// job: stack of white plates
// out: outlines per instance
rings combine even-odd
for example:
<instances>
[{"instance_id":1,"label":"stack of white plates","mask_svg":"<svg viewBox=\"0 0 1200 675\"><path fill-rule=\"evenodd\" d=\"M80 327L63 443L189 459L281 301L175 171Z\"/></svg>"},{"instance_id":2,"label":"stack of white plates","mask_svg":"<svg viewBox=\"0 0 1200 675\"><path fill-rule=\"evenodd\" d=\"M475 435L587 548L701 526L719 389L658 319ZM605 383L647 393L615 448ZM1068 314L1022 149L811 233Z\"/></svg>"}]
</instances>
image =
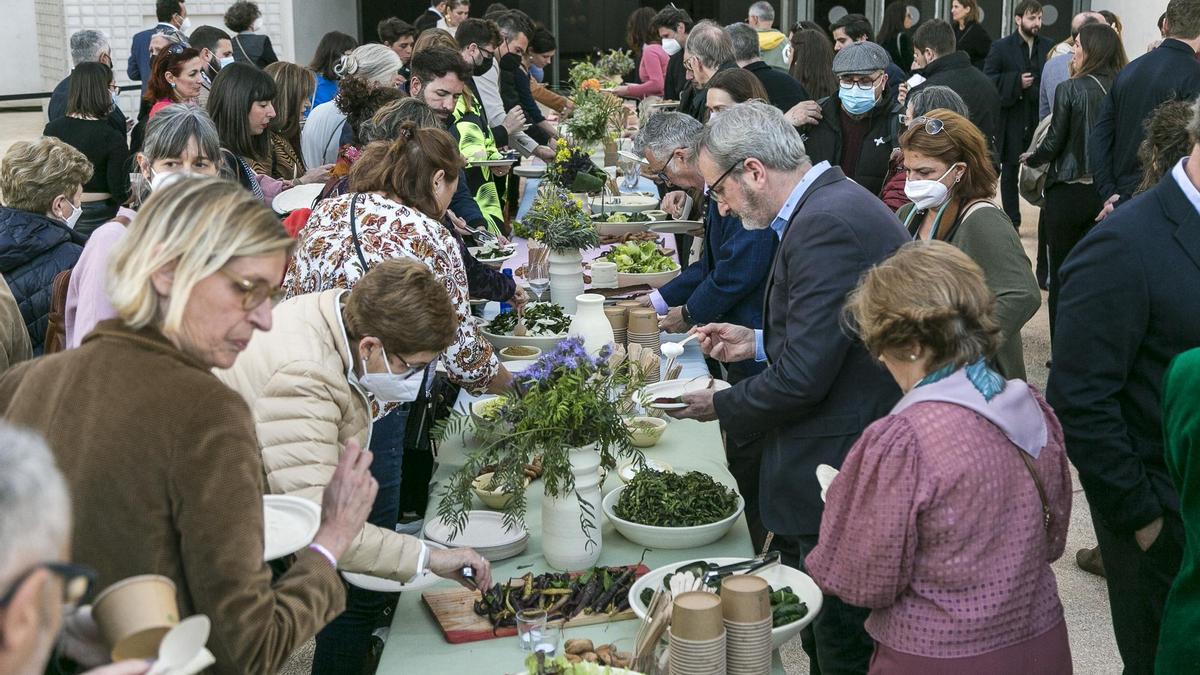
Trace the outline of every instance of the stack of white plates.
<instances>
[{"instance_id":1,"label":"stack of white plates","mask_svg":"<svg viewBox=\"0 0 1200 675\"><path fill-rule=\"evenodd\" d=\"M451 525L438 518L428 521L424 530L425 538L449 547L460 548L471 548L489 561L494 562L516 556L525 550L529 542L529 534L522 526L509 531L504 525L502 513L483 510L468 511L468 519L466 527L455 536Z\"/></svg>"}]
</instances>

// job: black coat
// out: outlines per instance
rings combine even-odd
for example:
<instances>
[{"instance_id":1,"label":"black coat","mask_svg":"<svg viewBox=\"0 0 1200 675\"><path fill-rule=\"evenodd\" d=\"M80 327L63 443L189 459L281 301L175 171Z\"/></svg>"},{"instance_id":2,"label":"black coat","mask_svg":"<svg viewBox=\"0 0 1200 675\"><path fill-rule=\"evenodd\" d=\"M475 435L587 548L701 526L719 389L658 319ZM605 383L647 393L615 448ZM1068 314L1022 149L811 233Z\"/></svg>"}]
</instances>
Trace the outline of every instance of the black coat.
<instances>
[{"instance_id":1,"label":"black coat","mask_svg":"<svg viewBox=\"0 0 1200 675\"><path fill-rule=\"evenodd\" d=\"M430 28L436 28L438 23L443 17L431 9L426 9L414 22L413 24L418 34Z\"/></svg>"},{"instance_id":2,"label":"black coat","mask_svg":"<svg viewBox=\"0 0 1200 675\"><path fill-rule=\"evenodd\" d=\"M699 86L692 79L680 94L678 111L686 114L702 122L707 122L707 110L706 103L707 87ZM718 67L716 72L737 67L735 62L730 61Z\"/></svg>"},{"instance_id":3,"label":"black coat","mask_svg":"<svg viewBox=\"0 0 1200 675\"><path fill-rule=\"evenodd\" d=\"M664 82L664 100L671 101L679 101L681 93L688 84L686 77L686 70L683 64L684 53L682 49L670 57L665 73Z\"/></svg>"},{"instance_id":4,"label":"black coat","mask_svg":"<svg viewBox=\"0 0 1200 675\"><path fill-rule=\"evenodd\" d=\"M34 356L42 354L50 309L53 281L59 273L73 267L81 254L86 238L73 231L60 221L38 214L0 206L0 272L11 289L19 307L29 333Z\"/></svg>"},{"instance_id":5,"label":"black coat","mask_svg":"<svg viewBox=\"0 0 1200 675\"><path fill-rule=\"evenodd\" d=\"M919 73L927 79L924 83L911 89L908 95L909 100L918 92L929 86L946 86L959 95L967 105L970 121L978 127L988 141L990 146L995 147L1000 111L1000 97L993 82L979 70L973 67L968 55L964 52L957 52L937 58L927 65Z\"/></svg>"},{"instance_id":6,"label":"black coat","mask_svg":"<svg viewBox=\"0 0 1200 675\"><path fill-rule=\"evenodd\" d=\"M769 102L776 107L785 112L797 104L803 101L811 100L811 97L802 85L787 73L772 67L763 61L758 61L745 66L744 69L756 76L767 91Z\"/></svg>"},{"instance_id":7,"label":"black coat","mask_svg":"<svg viewBox=\"0 0 1200 675\"><path fill-rule=\"evenodd\" d=\"M871 122L871 126L864 140L854 173L850 178L874 194L879 194L888 175L892 150L898 146L898 117L901 111L899 105L884 97L867 116ZM801 131L806 152L814 164L825 160L834 166L841 166L843 154L842 113L839 94L834 94L821 103L822 117L819 123Z\"/></svg>"},{"instance_id":8,"label":"black coat","mask_svg":"<svg viewBox=\"0 0 1200 675\"><path fill-rule=\"evenodd\" d=\"M261 69L278 61L268 36L255 33L245 32L234 36L232 42L233 55L235 62L249 63Z\"/></svg>"},{"instance_id":9,"label":"black coat","mask_svg":"<svg viewBox=\"0 0 1200 675\"><path fill-rule=\"evenodd\" d=\"M1085 76L1067 80L1059 84L1055 92L1051 123L1043 140L1027 163L1033 167L1049 163L1050 167L1047 173L1045 187L1092 176L1094 172L1094 163L1088 149L1088 136L1098 117L1107 89L1111 89L1111 79L1100 76Z\"/></svg>"},{"instance_id":10,"label":"black coat","mask_svg":"<svg viewBox=\"0 0 1200 675\"><path fill-rule=\"evenodd\" d=\"M1200 344L1200 264L1200 217L1172 175L1168 173L1158 184L1109 216L1077 243L1061 270L1061 284L1053 344L1053 362L1046 394L1062 425L1068 455L1077 470L1092 511L1115 533L1130 535L1166 511L1179 513L1179 498L1164 464L1161 395L1162 378L1173 356Z\"/></svg>"},{"instance_id":11,"label":"black coat","mask_svg":"<svg viewBox=\"0 0 1200 675\"><path fill-rule=\"evenodd\" d=\"M967 22L964 28L960 31L957 22L951 22L956 38L956 49L967 53L973 66L982 71L984 67L985 61L993 42L991 37L983 26L975 22Z\"/></svg>"},{"instance_id":12,"label":"black coat","mask_svg":"<svg viewBox=\"0 0 1200 675\"><path fill-rule=\"evenodd\" d=\"M1114 194L1121 194L1118 206L1128 202L1142 178L1142 169L1137 158L1137 151L1144 137L1144 121L1150 117L1155 107L1168 100L1193 99L1200 91L1200 67L1190 46L1178 40L1167 39L1157 48L1132 61L1117 77L1102 106L1089 140L1089 149L1095 164L1095 183L1100 196L1105 199Z\"/></svg>"},{"instance_id":13,"label":"black coat","mask_svg":"<svg viewBox=\"0 0 1200 675\"><path fill-rule=\"evenodd\" d=\"M714 405L723 430L738 444L763 434L760 480L760 505L764 526L780 535L809 535L818 533L823 507L815 471L819 463L838 467L865 427L888 412L900 396L900 390L885 369L841 325L841 312L846 296L864 273L910 239L892 212L876 196L846 178L836 166L818 177L801 197L780 242L767 283L763 322L763 342L769 365L766 370L714 395Z\"/></svg>"},{"instance_id":14,"label":"black coat","mask_svg":"<svg viewBox=\"0 0 1200 675\"><path fill-rule=\"evenodd\" d=\"M997 148L1001 162L1014 164L1028 147L1039 121L1038 112L1040 88L1039 83L1046 57L1053 45L1050 40L1039 35L1033 40L1032 57L1029 48L1018 31L993 43L985 63L984 72L992 81L1000 97L1000 122L997 133ZM1023 73L1032 73L1035 79L1029 88L1022 88L1021 81Z\"/></svg>"}]
</instances>

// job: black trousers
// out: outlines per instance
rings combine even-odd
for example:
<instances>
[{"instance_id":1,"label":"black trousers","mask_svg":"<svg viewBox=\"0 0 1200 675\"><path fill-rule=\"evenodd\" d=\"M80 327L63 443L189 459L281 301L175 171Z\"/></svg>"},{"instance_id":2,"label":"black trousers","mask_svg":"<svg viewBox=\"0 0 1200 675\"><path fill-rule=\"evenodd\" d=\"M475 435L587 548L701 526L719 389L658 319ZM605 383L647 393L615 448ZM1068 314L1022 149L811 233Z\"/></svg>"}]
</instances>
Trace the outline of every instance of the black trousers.
<instances>
[{"instance_id":1,"label":"black trousers","mask_svg":"<svg viewBox=\"0 0 1200 675\"><path fill-rule=\"evenodd\" d=\"M802 647L810 659L810 675L859 675L867 673L875 645L873 639L865 632L864 623L871 610L846 604L835 596L825 595L821 611L817 618L801 632ZM804 557L816 547L817 535L775 536L773 540L772 549L780 551L783 564L807 571L803 563Z\"/></svg>"},{"instance_id":2,"label":"black trousers","mask_svg":"<svg viewBox=\"0 0 1200 675\"><path fill-rule=\"evenodd\" d=\"M1104 204L1092 184L1057 183L1047 189L1043 217L1045 224L1048 255L1049 288L1048 299L1049 323L1051 339L1054 333L1060 281L1059 272L1072 249L1095 224L1094 218Z\"/></svg>"},{"instance_id":3,"label":"black trousers","mask_svg":"<svg viewBox=\"0 0 1200 675\"><path fill-rule=\"evenodd\" d=\"M1001 165L1001 195L1003 210L1009 217L1014 227L1019 231L1021 222L1019 185L1018 181L1020 162L1006 162Z\"/></svg>"},{"instance_id":4,"label":"black trousers","mask_svg":"<svg viewBox=\"0 0 1200 675\"><path fill-rule=\"evenodd\" d=\"M1132 534L1118 534L1105 527L1093 510L1093 520L1105 569L1115 637L1126 675L1149 675L1153 674L1161 620L1166 598L1181 563L1185 535L1179 514L1165 513L1162 532L1148 550L1142 551Z\"/></svg>"}]
</instances>

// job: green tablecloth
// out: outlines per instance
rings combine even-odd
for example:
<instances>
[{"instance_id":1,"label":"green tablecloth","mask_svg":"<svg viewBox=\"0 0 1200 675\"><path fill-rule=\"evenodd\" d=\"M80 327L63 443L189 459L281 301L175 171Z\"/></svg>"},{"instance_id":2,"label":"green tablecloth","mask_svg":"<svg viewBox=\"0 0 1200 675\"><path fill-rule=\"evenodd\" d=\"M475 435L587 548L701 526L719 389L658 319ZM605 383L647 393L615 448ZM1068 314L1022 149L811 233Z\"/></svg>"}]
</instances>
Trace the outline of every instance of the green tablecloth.
<instances>
[{"instance_id":1,"label":"green tablecloth","mask_svg":"<svg viewBox=\"0 0 1200 675\"><path fill-rule=\"evenodd\" d=\"M515 637L502 638L456 645L446 642L439 627L417 592L401 594L378 671L384 675L404 673L443 673L492 675L523 672L524 655ZM735 482L726 465L718 427L715 423L700 423L692 421L672 421L658 446L645 450L646 456L667 462L677 470L700 469L733 488ZM744 516L724 538L706 547L683 550L650 550L644 563L652 569L681 560L716 557L749 557L754 554ZM529 548L521 555L493 565L493 578L498 579L520 576L528 572L541 573L550 569L541 555L541 494L536 481L528 493L529 512L526 521L531 537ZM642 554L643 547L626 540L605 520L602 528L603 546L599 565L634 564ZM630 645L640 622L630 620L568 629L564 637L586 637L599 644L621 640ZM435 516L439 483L464 464L463 446L455 439L442 445L428 515ZM621 484L613 471L609 476L605 492ZM777 651L774 657L773 673L784 673Z\"/></svg>"}]
</instances>

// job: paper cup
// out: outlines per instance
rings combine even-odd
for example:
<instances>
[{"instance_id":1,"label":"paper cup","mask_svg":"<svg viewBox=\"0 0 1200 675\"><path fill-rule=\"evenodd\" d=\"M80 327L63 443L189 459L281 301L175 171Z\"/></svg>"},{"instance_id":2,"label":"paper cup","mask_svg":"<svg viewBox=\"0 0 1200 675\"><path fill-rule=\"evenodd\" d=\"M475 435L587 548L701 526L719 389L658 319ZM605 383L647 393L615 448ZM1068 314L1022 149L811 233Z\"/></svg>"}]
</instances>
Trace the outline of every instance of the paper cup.
<instances>
[{"instance_id":1,"label":"paper cup","mask_svg":"<svg viewBox=\"0 0 1200 675\"><path fill-rule=\"evenodd\" d=\"M631 334L658 335L659 333L657 312L652 308L646 307L639 307L638 309L629 309L628 329Z\"/></svg>"},{"instance_id":2,"label":"paper cup","mask_svg":"<svg viewBox=\"0 0 1200 675\"><path fill-rule=\"evenodd\" d=\"M627 309L617 306L604 307L604 312L614 331L621 330L623 331L627 329L628 322Z\"/></svg>"},{"instance_id":3,"label":"paper cup","mask_svg":"<svg viewBox=\"0 0 1200 675\"><path fill-rule=\"evenodd\" d=\"M637 309L644 308L640 301L636 300L624 300L617 302L615 306L623 308L627 311L631 309Z\"/></svg>"},{"instance_id":4,"label":"paper cup","mask_svg":"<svg viewBox=\"0 0 1200 675\"><path fill-rule=\"evenodd\" d=\"M98 595L93 604L93 616L105 641L110 647L113 661L156 658L161 640L179 621L175 584L169 578L158 575L140 575L121 580L111 585Z\"/></svg>"},{"instance_id":5,"label":"paper cup","mask_svg":"<svg viewBox=\"0 0 1200 675\"><path fill-rule=\"evenodd\" d=\"M732 575L722 579L721 586L722 609L724 619L733 623L757 624L771 617L771 612L768 583L764 578L752 575Z\"/></svg>"},{"instance_id":6,"label":"paper cup","mask_svg":"<svg viewBox=\"0 0 1200 675\"><path fill-rule=\"evenodd\" d=\"M722 599L717 595L701 591L694 591L681 594L674 599L672 613L672 633L685 641L703 641L714 640L723 636L725 631L721 607Z\"/></svg>"}]
</instances>

